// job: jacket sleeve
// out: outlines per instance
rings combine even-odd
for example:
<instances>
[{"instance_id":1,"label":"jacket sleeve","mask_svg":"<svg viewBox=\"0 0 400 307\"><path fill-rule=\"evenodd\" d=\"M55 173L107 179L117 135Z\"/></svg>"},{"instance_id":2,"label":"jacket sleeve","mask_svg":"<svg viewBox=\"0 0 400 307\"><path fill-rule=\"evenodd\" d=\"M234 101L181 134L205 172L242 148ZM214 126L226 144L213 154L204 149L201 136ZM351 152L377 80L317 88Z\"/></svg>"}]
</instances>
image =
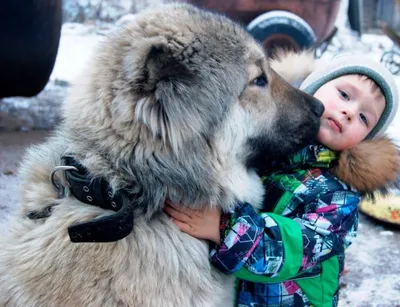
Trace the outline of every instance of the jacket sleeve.
<instances>
[{"instance_id":1,"label":"jacket sleeve","mask_svg":"<svg viewBox=\"0 0 400 307\"><path fill-rule=\"evenodd\" d=\"M360 200L359 194L351 191L335 191L321 196L317 199L305 205L306 210L303 215L289 218L270 213L256 213L250 204L241 204L231 216L229 222L221 223L221 245L211 251L211 262L221 271L227 274L232 274L244 269L248 271L247 278L241 278L256 282L261 280L249 278L252 274L270 277L285 276L285 280L295 276L323 261L335 255L342 255L345 248L349 246L356 234L358 222L358 212L357 207Z\"/></svg>"}]
</instances>

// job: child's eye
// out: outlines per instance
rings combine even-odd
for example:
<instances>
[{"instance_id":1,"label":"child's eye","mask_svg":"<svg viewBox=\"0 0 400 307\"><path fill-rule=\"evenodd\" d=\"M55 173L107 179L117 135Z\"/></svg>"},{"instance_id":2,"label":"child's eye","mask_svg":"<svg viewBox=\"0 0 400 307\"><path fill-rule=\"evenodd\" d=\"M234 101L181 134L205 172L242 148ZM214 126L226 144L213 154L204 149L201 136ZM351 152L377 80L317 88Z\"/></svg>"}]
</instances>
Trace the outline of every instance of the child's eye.
<instances>
[{"instance_id":1,"label":"child's eye","mask_svg":"<svg viewBox=\"0 0 400 307\"><path fill-rule=\"evenodd\" d=\"M366 116L362 113L360 113L360 117L362 121L363 121L365 125L368 125L368 121Z\"/></svg>"},{"instance_id":2,"label":"child's eye","mask_svg":"<svg viewBox=\"0 0 400 307\"><path fill-rule=\"evenodd\" d=\"M341 90L338 90L340 95L341 95L341 97L348 101L350 100L350 98L347 93Z\"/></svg>"}]
</instances>

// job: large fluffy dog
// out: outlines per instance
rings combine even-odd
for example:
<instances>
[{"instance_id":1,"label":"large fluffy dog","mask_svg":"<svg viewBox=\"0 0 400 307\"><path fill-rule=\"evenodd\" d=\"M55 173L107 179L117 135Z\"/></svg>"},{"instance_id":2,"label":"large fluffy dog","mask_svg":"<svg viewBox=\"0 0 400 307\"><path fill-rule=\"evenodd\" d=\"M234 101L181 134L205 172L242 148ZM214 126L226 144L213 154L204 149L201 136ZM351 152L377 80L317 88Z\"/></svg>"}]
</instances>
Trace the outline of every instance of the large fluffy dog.
<instances>
[{"instance_id":1,"label":"large fluffy dog","mask_svg":"<svg viewBox=\"0 0 400 307\"><path fill-rule=\"evenodd\" d=\"M102 45L65 105L65 120L56 134L45 143L30 150L24 159L21 171L21 210L11 219L8 232L0 236L0 306L229 306L232 301L234 288L231 277L221 275L208 264L208 244L180 232L162 211L164 201L167 197L176 202L198 206L206 204L228 210L239 201L259 205L264 191L254 169L257 160L290 153L298 149L316 135L323 107L319 102L289 85L271 69L262 49L242 28L224 17L199 10L191 6L175 4L144 12L109 37ZM93 179L102 178L108 182L113 194L123 191L128 197L121 200L133 210L133 231L124 239L109 243L72 243L67 231L69 225L111 215L112 211L81 202L67 189L59 194L48 177L53 169L66 162L60 158L66 154L72 155L90 174Z\"/></svg>"}]
</instances>

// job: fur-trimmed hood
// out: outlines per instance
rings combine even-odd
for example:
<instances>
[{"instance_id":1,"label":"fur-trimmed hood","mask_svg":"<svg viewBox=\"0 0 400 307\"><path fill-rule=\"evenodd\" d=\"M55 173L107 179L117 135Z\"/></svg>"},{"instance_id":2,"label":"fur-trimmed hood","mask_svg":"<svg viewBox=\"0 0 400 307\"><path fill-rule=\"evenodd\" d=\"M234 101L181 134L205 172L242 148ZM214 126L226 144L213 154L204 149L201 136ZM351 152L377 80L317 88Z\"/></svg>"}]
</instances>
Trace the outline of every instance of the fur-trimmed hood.
<instances>
[{"instance_id":1,"label":"fur-trimmed hood","mask_svg":"<svg viewBox=\"0 0 400 307\"><path fill-rule=\"evenodd\" d=\"M341 152L338 163L332 171L339 179L355 188L362 193L370 195L377 191L386 193L388 188L393 187L398 187L399 183L400 165L400 155L397 147L392 140L387 137L383 137L379 139L365 140L355 147Z\"/></svg>"},{"instance_id":2,"label":"fur-trimmed hood","mask_svg":"<svg viewBox=\"0 0 400 307\"><path fill-rule=\"evenodd\" d=\"M337 164L332 171L339 179L353 187L363 194L372 196L374 192L386 193L389 187L399 187L400 161L400 155L399 150L395 143L386 136L377 139L365 140L355 147L346 150L341 153ZM309 51L305 51L300 53L285 52L276 54L271 64L272 68L280 74L286 81L295 86L299 86L304 79L313 71L318 64L318 60L315 59L313 52Z\"/></svg>"}]
</instances>

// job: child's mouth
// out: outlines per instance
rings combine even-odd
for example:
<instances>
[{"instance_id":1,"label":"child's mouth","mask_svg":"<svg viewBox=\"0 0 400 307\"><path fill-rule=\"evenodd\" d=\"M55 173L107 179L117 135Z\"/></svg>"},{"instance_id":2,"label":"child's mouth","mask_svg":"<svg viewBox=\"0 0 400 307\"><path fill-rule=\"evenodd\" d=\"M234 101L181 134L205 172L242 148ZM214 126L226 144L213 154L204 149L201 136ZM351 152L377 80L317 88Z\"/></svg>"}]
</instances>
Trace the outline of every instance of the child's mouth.
<instances>
[{"instance_id":1,"label":"child's mouth","mask_svg":"<svg viewBox=\"0 0 400 307\"><path fill-rule=\"evenodd\" d=\"M328 121L331 128L335 131L340 133L342 129L341 125L340 124L340 123L335 120L331 118L328 118Z\"/></svg>"}]
</instances>

